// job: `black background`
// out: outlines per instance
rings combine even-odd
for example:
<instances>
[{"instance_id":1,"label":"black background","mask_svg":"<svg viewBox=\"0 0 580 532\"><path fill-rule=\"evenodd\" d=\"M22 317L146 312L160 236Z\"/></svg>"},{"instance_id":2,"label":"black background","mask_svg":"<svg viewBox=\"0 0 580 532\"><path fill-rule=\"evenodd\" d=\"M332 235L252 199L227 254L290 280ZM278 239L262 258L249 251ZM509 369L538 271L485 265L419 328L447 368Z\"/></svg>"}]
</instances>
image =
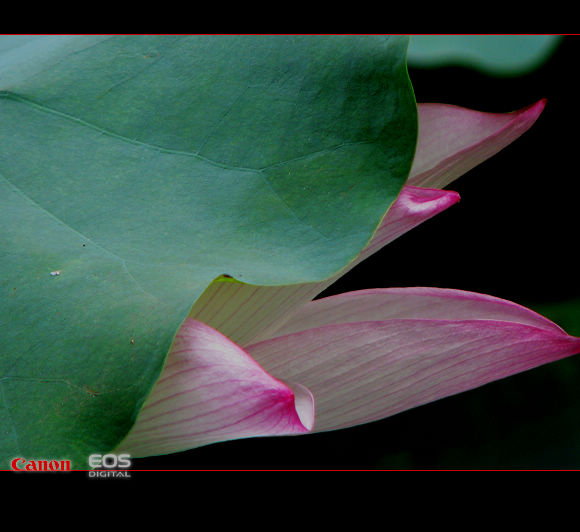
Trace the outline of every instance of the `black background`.
<instances>
[{"instance_id":1,"label":"black background","mask_svg":"<svg viewBox=\"0 0 580 532\"><path fill-rule=\"evenodd\" d=\"M397 240L350 272L323 295L367 288L395 286L430 286L462 289L490 294L530 306L580 298L580 284L577 278L577 214L580 190L576 160L578 155L577 60L580 55L580 36L566 36L556 51L542 67L521 77L495 77L464 68L409 69L418 102L449 103L482 111L510 112L547 97L547 106L535 125L517 141L449 186L461 194L461 202ZM340 431L296 437L259 438L220 443L182 453L134 460L132 469L524 469L580 468L580 361L572 358L414 409L377 422Z\"/></svg>"}]
</instances>

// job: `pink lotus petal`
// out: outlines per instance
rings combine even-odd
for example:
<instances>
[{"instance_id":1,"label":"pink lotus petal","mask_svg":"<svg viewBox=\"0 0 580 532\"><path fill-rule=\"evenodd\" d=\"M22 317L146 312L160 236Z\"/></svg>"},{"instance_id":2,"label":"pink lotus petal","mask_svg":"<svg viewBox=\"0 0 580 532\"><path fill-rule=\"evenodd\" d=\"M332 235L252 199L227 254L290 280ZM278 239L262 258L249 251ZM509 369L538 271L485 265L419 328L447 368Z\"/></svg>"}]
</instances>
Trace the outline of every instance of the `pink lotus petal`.
<instances>
[{"instance_id":1,"label":"pink lotus petal","mask_svg":"<svg viewBox=\"0 0 580 532\"><path fill-rule=\"evenodd\" d=\"M350 292L306 303L295 312L275 334L279 336L332 324L365 321L384 321L390 319L498 320L529 325L562 334L562 329L550 320L523 306L500 298L461 290L418 287L411 288L395 288L373 289Z\"/></svg>"},{"instance_id":2,"label":"pink lotus petal","mask_svg":"<svg viewBox=\"0 0 580 532\"><path fill-rule=\"evenodd\" d=\"M329 325L274 338L248 347L247 351L272 373L281 378L300 382L313 392L316 403L316 423L314 431L327 431L374 421L432 401L468 390L485 384L580 352L580 340L557 331L525 324L491 320L457 320L394 319L383 321L371 321Z\"/></svg>"},{"instance_id":3,"label":"pink lotus petal","mask_svg":"<svg viewBox=\"0 0 580 532\"><path fill-rule=\"evenodd\" d=\"M512 113L485 113L445 104L418 104L419 124L419 136L415 158L408 181L408 185L436 188L444 187L477 165L494 155L515 140L531 127L545 107L546 100L542 100L526 108Z\"/></svg>"},{"instance_id":4,"label":"pink lotus petal","mask_svg":"<svg viewBox=\"0 0 580 532\"><path fill-rule=\"evenodd\" d=\"M135 425L116 451L128 452L135 457L176 452L220 441L256 436L287 435L307 432L312 426L314 419L313 399L307 388L299 384L293 389L265 372L246 352L209 326L188 318L178 333L161 377L142 408Z\"/></svg>"},{"instance_id":5,"label":"pink lotus petal","mask_svg":"<svg viewBox=\"0 0 580 532\"><path fill-rule=\"evenodd\" d=\"M461 199L457 192L411 186L405 186L395 202L387 213L382 223L370 242L356 259L347 268L341 272L340 276L400 236L455 204Z\"/></svg>"},{"instance_id":6,"label":"pink lotus petal","mask_svg":"<svg viewBox=\"0 0 580 532\"><path fill-rule=\"evenodd\" d=\"M318 283L265 287L249 285L227 279L218 280L210 285L191 310L190 317L208 324L219 330L235 342L243 346L272 335L294 309L311 300L356 265L401 235L456 203L460 199L456 192L409 187L405 187L385 217L370 243L354 261L333 277Z\"/></svg>"}]
</instances>

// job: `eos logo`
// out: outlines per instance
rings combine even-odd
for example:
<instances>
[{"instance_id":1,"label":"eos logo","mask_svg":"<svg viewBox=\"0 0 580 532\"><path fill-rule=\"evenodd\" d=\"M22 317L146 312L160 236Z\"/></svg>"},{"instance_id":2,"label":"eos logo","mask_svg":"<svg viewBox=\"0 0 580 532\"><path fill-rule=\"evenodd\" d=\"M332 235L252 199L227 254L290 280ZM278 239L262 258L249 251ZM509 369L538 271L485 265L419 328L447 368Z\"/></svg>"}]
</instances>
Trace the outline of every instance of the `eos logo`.
<instances>
[{"instance_id":1,"label":"eos logo","mask_svg":"<svg viewBox=\"0 0 580 532\"><path fill-rule=\"evenodd\" d=\"M90 467L95 468L103 467L108 469L123 468L127 468L131 466L130 454L122 454L118 455L112 454L107 454L103 455L99 454L93 454L89 456L89 463Z\"/></svg>"},{"instance_id":2,"label":"eos logo","mask_svg":"<svg viewBox=\"0 0 580 532\"><path fill-rule=\"evenodd\" d=\"M88 477L97 477L102 478L106 477L123 478L129 478L130 476L129 471L123 471L131 466L130 454L107 454L103 455L99 454L93 454L89 456L88 462L90 467L100 469L98 470L89 471Z\"/></svg>"}]
</instances>

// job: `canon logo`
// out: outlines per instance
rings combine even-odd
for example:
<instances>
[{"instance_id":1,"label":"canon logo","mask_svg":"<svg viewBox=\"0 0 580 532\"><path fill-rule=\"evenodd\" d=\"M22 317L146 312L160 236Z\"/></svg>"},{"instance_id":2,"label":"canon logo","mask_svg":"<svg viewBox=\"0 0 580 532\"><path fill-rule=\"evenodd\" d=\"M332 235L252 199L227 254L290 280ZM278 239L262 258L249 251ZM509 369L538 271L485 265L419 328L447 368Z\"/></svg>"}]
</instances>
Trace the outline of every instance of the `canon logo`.
<instances>
[{"instance_id":1,"label":"canon logo","mask_svg":"<svg viewBox=\"0 0 580 532\"><path fill-rule=\"evenodd\" d=\"M46 472L67 471L71 471L71 464L70 460L58 460L36 459L32 460L20 457L17 457L11 460L10 465L12 470L17 471L39 472L40 471Z\"/></svg>"}]
</instances>

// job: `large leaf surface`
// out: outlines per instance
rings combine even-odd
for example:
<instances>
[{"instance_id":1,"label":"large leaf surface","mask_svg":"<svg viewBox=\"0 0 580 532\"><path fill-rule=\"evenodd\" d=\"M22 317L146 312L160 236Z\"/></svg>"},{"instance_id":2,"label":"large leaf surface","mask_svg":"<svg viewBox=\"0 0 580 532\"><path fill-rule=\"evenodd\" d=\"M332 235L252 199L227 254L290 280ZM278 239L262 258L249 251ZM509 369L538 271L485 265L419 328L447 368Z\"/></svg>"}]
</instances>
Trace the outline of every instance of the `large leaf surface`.
<instances>
[{"instance_id":1,"label":"large leaf surface","mask_svg":"<svg viewBox=\"0 0 580 532\"><path fill-rule=\"evenodd\" d=\"M311 282L327 278L350 262L365 246L399 192L410 169L416 141L416 108L405 65L406 37L244 37L176 36L97 37L61 36L5 40L0 48L0 280L3 300L0 313L0 454L4 467L11 456L69 458L79 468L90 453L109 451L126 434L161 370L174 335L194 302L213 279L224 274L251 284L268 285Z\"/></svg>"}]
</instances>

